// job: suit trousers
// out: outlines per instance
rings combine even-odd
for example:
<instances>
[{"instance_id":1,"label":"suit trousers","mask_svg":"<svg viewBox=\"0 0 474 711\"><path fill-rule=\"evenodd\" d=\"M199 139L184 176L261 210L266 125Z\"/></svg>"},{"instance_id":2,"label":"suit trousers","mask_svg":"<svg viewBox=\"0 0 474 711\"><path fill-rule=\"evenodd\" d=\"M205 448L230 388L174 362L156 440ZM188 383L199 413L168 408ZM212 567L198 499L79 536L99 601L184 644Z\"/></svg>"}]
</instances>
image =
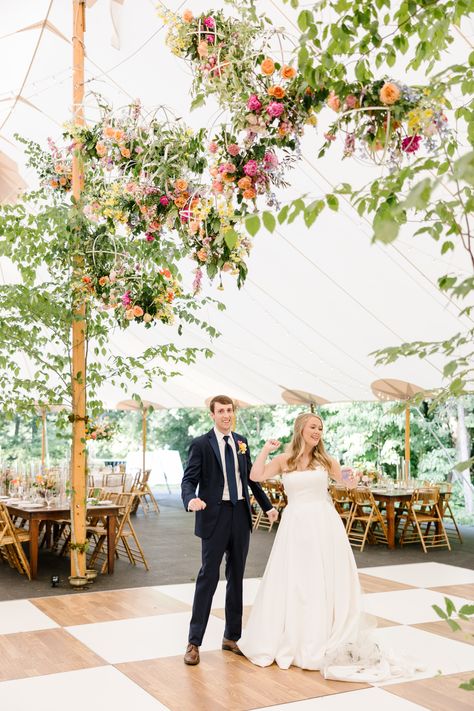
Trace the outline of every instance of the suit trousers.
<instances>
[{"instance_id":1,"label":"suit trousers","mask_svg":"<svg viewBox=\"0 0 474 711\"><path fill-rule=\"evenodd\" d=\"M241 637L243 604L243 578L249 545L250 529L246 500L240 500L234 505L226 501L221 502L218 518L215 529L210 537L202 540L202 565L197 577L188 642L200 646L207 626L213 598L219 580L220 566L225 553L226 559L225 573L226 577L225 624L224 638L236 641Z\"/></svg>"}]
</instances>

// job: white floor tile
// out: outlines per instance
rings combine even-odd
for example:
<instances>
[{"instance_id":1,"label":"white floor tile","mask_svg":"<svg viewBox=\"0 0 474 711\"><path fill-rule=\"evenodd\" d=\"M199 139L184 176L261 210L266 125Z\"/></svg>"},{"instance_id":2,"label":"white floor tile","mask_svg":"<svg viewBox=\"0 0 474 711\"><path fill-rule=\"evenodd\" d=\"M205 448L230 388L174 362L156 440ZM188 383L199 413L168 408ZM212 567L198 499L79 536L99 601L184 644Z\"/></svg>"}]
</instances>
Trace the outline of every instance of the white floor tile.
<instances>
[{"instance_id":1,"label":"white floor tile","mask_svg":"<svg viewBox=\"0 0 474 711\"><path fill-rule=\"evenodd\" d=\"M422 670L418 671L412 676L404 678L399 678L391 682L381 682L381 686L435 676L439 674L445 675L474 670L474 647L470 645L408 626L394 626L376 630L374 634L382 649L393 654L395 658L407 663L412 660L418 666L424 666Z\"/></svg>"},{"instance_id":2,"label":"white floor tile","mask_svg":"<svg viewBox=\"0 0 474 711\"><path fill-rule=\"evenodd\" d=\"M169 711L166 707L113 667L102 667L4 682L0 683L0 708L6 711L22 711L32 708L37 711L82 711L86 708L101 709L112 709L116 711L129 711L133 709L141 711Z\"/></svg>"},{"instance_id":3,"label":"white floor tile","mask_svg":"<svg viewBox=\"0 0 474 711\"><path fill-rule=\"evenodd\" d=\"M0 601L0 634L7 634L45 629L55 628L60 626L27 600Z\"/></svg>"},{"instance_id":4,"label":"white floor tile","mask_svg":"<svg viewBox=\"0 0 474 711\"><path fill-rule=\"evenodd\" d=\"M474 570L433 562L420 563L366 568L360 568L358 572L418 587L439 587L444 586L474 583Z\"/></svg>"},{"instance_id":5,"label":"white floor tile","mask_svg":"<svg viewBox=\"0 0 474 711\"><path fill-rule=\"evenodd\" d=\"M194 596L195 587L194 583L188 584L157 586L155 589L182 602L192 605ZM244 605L252 605L254 601L260 583L260 579L252 578L246 578L243 582L243 595ZM212 608L225 608L225 595L226 581L219 581L213 600Z\"/></svg>"},{"instance_id":6,"label":"white floor tile","mask_svg":"<svg viewBox=\"0 0 474 711\"><path fill-rule=\"evenodd\" d=\"M187 644L190 614L187 612L148 617L66 627L65 629L105 660L112 664L184 654ZM215 650L221 647L225 621L211 615L202 646L201 651Z\"/></svg>"},{"instance_id":7,"label":"white floor tile","mask_svg":"<svg viewBox=\"0 0 474 711\"><path fill-rule=\"evenodd\" d=\"M252 710L256 711L368 711L375 709L383 709L383 711L426 711L426 708L377 688L370 688L356 691L338 693L333 695L268 707Z\"/></svg>"},{"instance_id":8,"label":"white floor tile","mask_svg":"<svg viewBox=\"0 0 474 711\"><path fill-rule=\"evenodd\" d=\"M422 588L404 590L380 593L369 593L364 595L364 610L370 614L392 620L401 624L413 624L426 622L437 621L441 619L432 608L433 603L445 610L444 594L435 591ZM469 601L455 596L449 596L458 610L463 604L469 604Z\"/></svg>"}]
</instances>

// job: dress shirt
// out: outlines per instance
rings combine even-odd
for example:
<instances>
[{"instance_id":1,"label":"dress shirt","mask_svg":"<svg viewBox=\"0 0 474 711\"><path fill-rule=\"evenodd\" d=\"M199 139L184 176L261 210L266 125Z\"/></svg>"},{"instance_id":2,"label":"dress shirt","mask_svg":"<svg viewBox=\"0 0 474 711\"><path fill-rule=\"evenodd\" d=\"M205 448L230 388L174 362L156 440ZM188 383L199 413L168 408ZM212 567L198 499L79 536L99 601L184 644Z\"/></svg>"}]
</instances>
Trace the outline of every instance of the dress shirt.
<instances>
[{"instance_id":1,"label":"dress shirt","mask_svg":"<svg viewBox=\"0 0 474 711\"><path fill-rule=\"evenodd\" d=\"M230 500L225 461L225 445L224 434L215 427L213 428L217 439L224 477L224 487L222 499L224 501L228 501ZM235 442L231 432L229 436L228 442L232 450L234 458L237 489L237 499L243 499L242 484L239 468L239 463L237 455Z\"/></svg>"}]
</instances>

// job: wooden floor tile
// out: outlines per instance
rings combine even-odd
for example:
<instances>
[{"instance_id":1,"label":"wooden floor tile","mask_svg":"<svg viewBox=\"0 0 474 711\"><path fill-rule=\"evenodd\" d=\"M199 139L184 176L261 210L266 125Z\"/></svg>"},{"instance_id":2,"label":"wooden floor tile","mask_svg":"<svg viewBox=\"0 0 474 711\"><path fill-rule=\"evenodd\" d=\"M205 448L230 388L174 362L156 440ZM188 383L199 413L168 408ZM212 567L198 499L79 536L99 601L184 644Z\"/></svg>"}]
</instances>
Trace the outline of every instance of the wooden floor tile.
<instances>
[{"instance_id":1,"label":"wooden floor tile","mask_svg":"<svg viewBox=\"0 0 474 711\"><path fill-rule=\"evenodd\" d=\"M275 665L264 668L255 666L245 658L227 652L213 651L201 653L201 663L194 667L185 666L181 656L120 664L116 667L172 711L246 711L257 708L366 688L369 685L324 680L319 673L293 668L282 670Z\"/></svg>"},{"instance_id":2,"label":"wooden floor tile","mask_svg":"<svg viewBox=\"0 0 474 711\"><path fill-rule=\"evenodd\" d=\"M377 628L383 628L395 626L398 626L400 623L380 617L375 617L377 624Z\"/></svg>"},{"instance_id":3,"label":"wooden floor tile","mask_svg":"<svg viewBox=\"0 0 474 711\"><path fill-rule=\"evenodd\" d=\"M443 593L447 596L456 596L461 597L470 601L474 601L474 583L469 584L463 584L430 588L432 590Z\"/></svg>"},{"instance_id":4,"label":"wooden floor tile","mask_svg":"<svg viewBox=\"0 0 474 711\"><path fill-rule=\"evenodd\" d=\"M67 626L158 615L192 610L190 606L150 587L131 589L67 595L62 596L31 599L31 603L35 605L43 612L62 626Z\"/></svg>"},{"instance_id":5,"label":"wooden floor tile","mask_svg":"<svg viewBox=\"0 0 474 711\"><path fill-rule=\"evenodd\" d=\"M0 635L0 681L10 680L44 675L106 665L104 660L63 629L53 629Z\"/></svg>"},{"instance_id":6,"label":"wooden floor tile","mask_svg":"<svg viewBox=\"0 0 474 711\"><path fill-rule=\"evenodd\" d=\"M432 711L473 711L473 693L459 688L460 684L474 677L474 671L457 674L430 678L416 681L390 685L382 688L386 691L408 700Z\"/></svg>"},{"instance_id":7,"label":"wooden floor tile","mask_svg":"<svg viewBox=\"0 0 474 711\"><path fill-rule=\"evenodd\" d=\"M462 629L454 632L446 622L441 620L427 623L422 623L411 625L413 627L457 641L472 645L474 645L474 621L470 621L456 620L460 625ZM473 697L473 708L474 706L474 695Z\"/></svg>"},{"instance_id":8,"label":"wooden floor tile","mask_svg":"<svg viewBox=\"0 0 474 711\"><path fill-rule=\"evenodd\" d=\"M381 578L374 576L369 576L371 574L359 573L359 578L363 592L366 593L375 593L396 591L409 589L413 589L414 586L409 585L386 579Z\"/></svg>"}]
</instances>

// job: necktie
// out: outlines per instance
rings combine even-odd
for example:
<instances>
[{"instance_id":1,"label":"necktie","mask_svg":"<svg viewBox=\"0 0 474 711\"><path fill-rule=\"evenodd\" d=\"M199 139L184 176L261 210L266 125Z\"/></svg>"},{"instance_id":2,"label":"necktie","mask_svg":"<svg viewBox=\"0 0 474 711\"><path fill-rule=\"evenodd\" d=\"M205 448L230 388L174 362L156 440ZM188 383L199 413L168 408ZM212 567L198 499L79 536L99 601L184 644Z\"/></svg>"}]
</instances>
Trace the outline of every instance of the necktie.
<instances>
[{"instance_id":1,"label":"necktie","mask_svg":"<svg viewBox=\"0 0 474 711\"><path fill-rule=\"evenodd\" d=\"M225 461L227 480L229 495L231 503L235 505L238 499L237 494L237 488L235 468L235 463L233 451L229 443L229 435L224 436L225 446Z\"/></svg>"}]
</instances>

